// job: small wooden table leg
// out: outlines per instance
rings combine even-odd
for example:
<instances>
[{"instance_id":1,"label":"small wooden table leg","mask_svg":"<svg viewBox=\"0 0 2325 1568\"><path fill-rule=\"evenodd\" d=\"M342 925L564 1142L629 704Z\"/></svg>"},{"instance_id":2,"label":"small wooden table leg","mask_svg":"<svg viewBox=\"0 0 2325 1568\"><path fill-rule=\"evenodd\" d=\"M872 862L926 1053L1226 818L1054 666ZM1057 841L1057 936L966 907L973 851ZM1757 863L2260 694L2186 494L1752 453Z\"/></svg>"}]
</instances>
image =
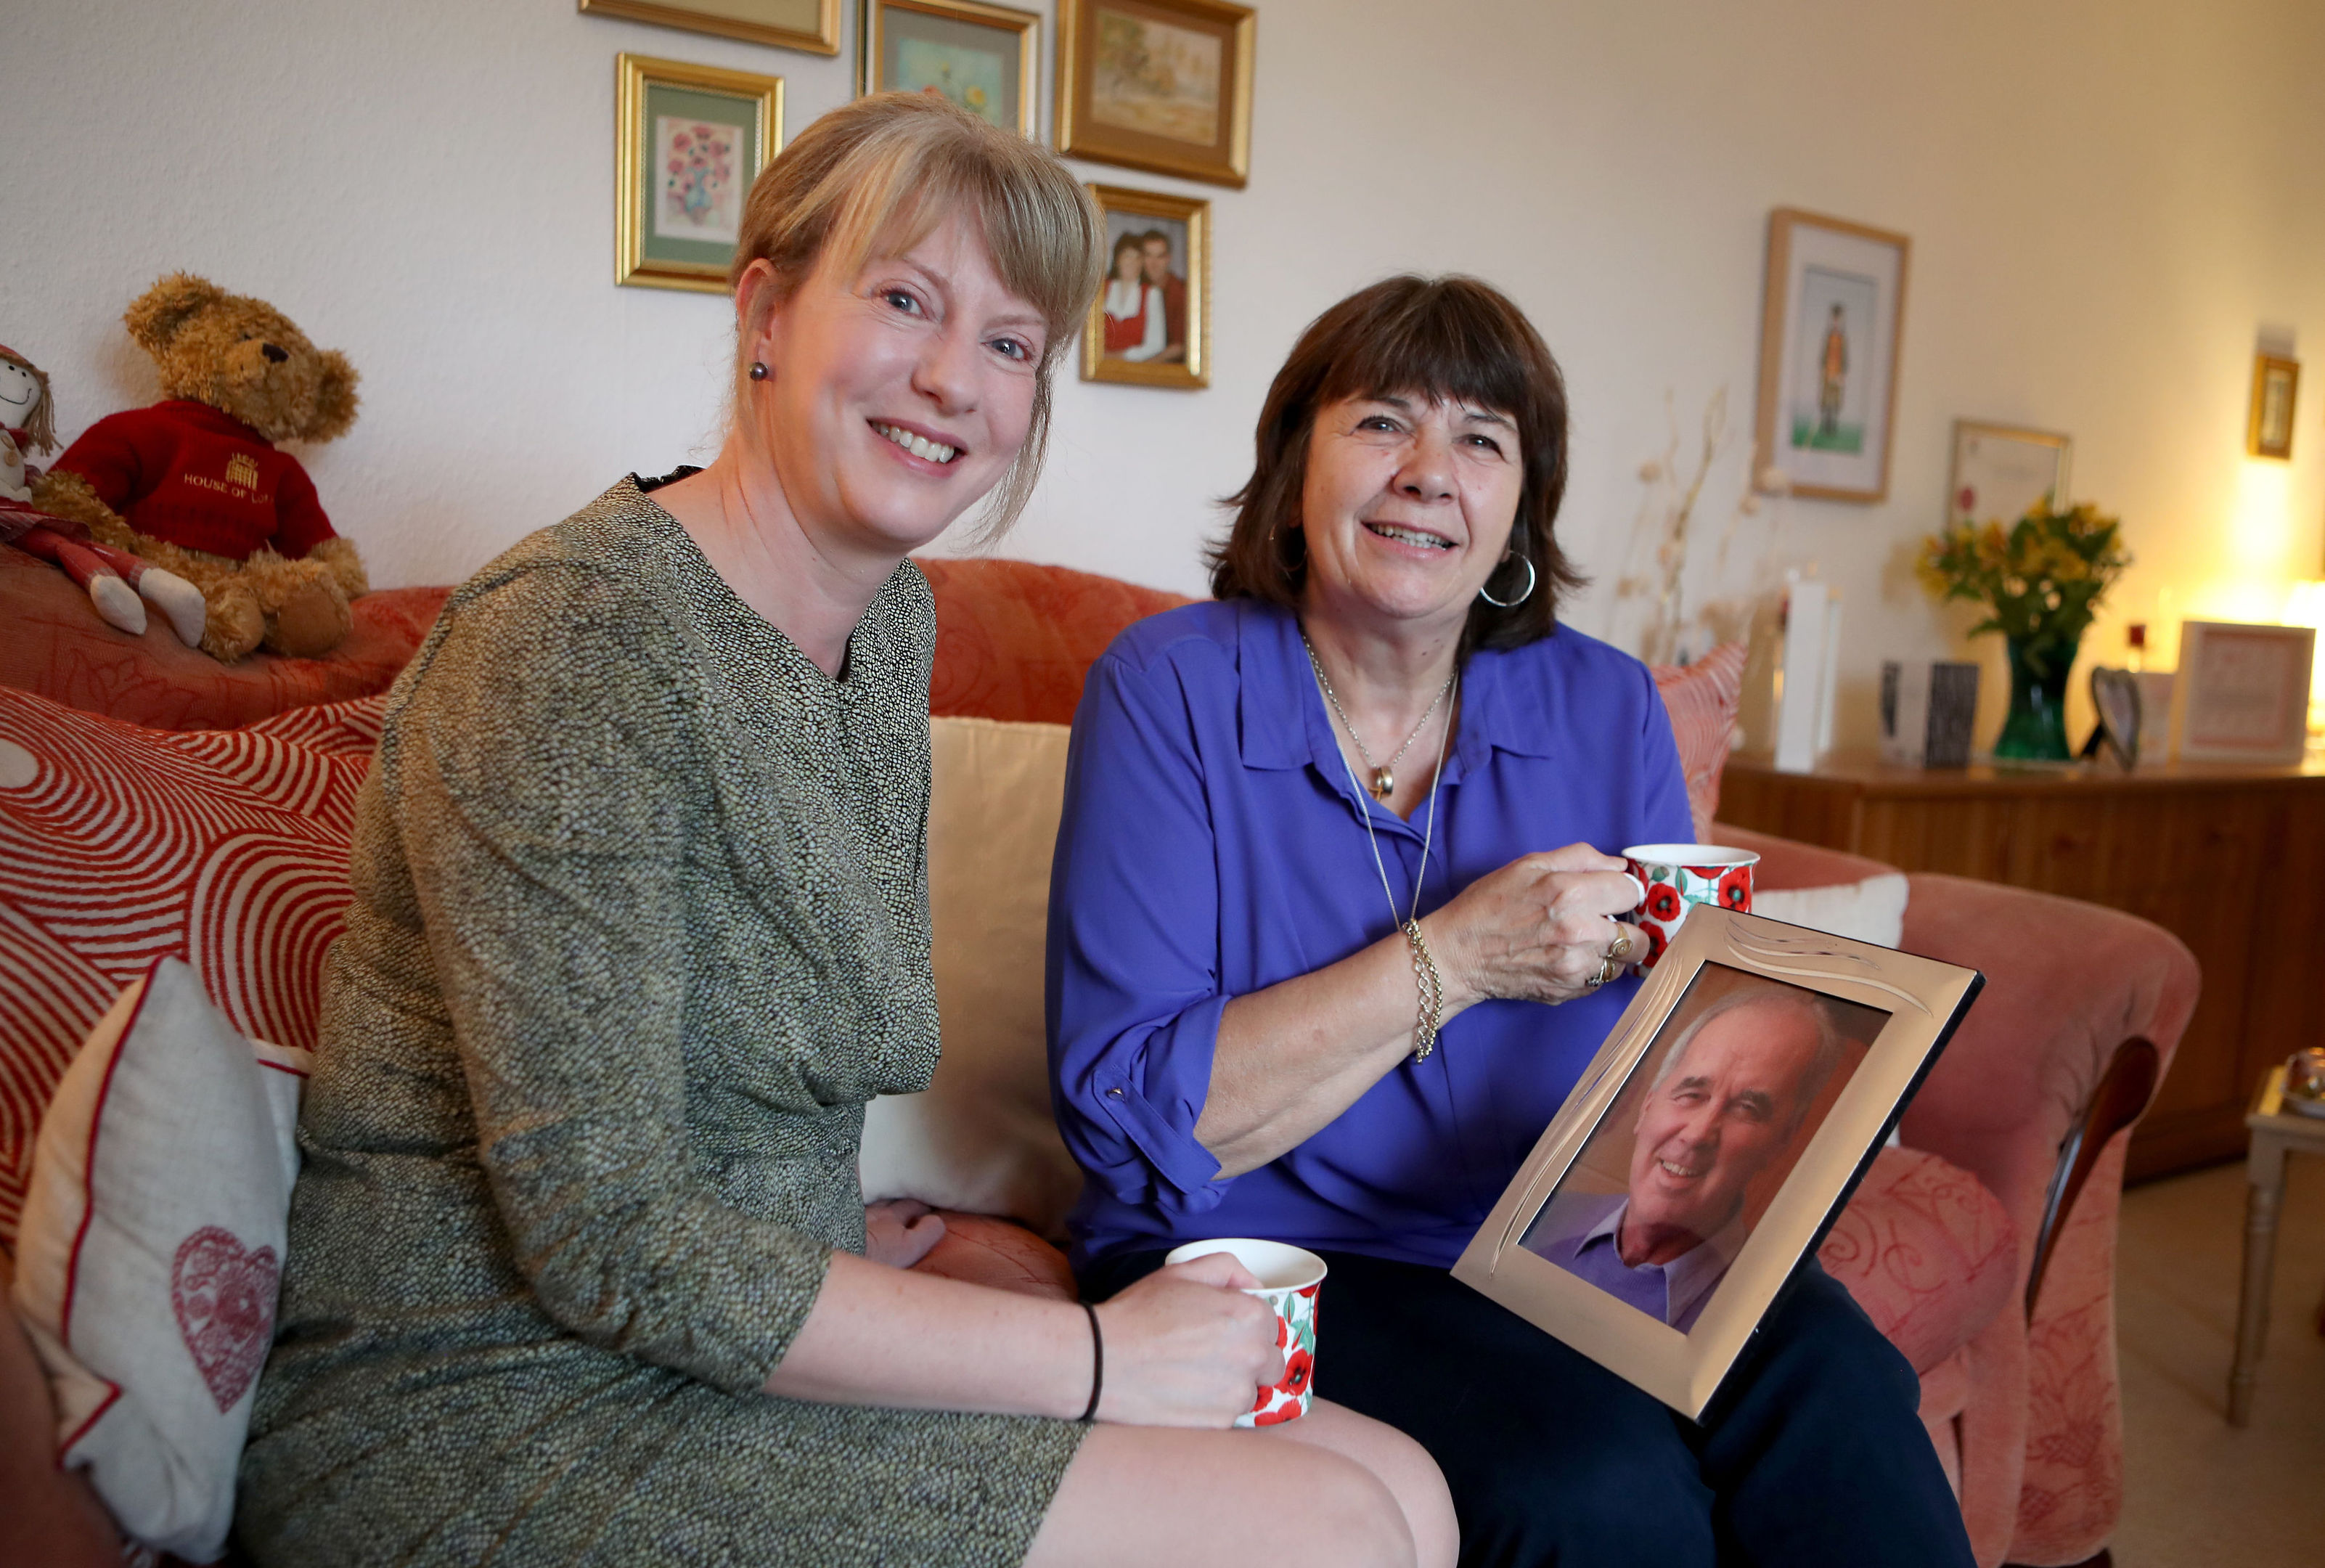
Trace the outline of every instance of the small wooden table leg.
<instances>
[{"instance_id":1,"label":"small wooden table leg","mask_svg":"<svg viewBox=\"0 0 2325 1568\"><path fill-rule=\"evenodd\" d=\"M2284 1184L2285 1150L2279 1142L2263 1133L2254 1137L2248 1161L2248 1196L2242 1284L2236 1344L2228 1392L2228 1420L2232 1426L2247 1426L2257 1368L2266 1341L2277 1219Z\"/></svg>"}]
</instances>

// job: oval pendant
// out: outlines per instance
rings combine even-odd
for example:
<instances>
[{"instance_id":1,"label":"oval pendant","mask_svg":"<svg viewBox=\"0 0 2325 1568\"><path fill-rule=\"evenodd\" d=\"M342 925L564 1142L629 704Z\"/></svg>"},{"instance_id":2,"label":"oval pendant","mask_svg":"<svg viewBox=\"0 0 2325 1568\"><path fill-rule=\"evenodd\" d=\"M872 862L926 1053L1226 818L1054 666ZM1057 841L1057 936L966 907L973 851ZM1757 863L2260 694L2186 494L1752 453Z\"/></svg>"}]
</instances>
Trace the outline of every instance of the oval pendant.
<instances>
[{"instance_id":1,"label":"oval pendant","mask_svg":"<svg viewBox=\"0 0 2325 1568\"><path fill-rule=\"evenodd\" d=\"M1371 793L1377 799L1385 801L1393 792L1394 784L1394 774L1387 767L1377 767L1374 772L1371 785Z\"/></svg>"}]
</instances>

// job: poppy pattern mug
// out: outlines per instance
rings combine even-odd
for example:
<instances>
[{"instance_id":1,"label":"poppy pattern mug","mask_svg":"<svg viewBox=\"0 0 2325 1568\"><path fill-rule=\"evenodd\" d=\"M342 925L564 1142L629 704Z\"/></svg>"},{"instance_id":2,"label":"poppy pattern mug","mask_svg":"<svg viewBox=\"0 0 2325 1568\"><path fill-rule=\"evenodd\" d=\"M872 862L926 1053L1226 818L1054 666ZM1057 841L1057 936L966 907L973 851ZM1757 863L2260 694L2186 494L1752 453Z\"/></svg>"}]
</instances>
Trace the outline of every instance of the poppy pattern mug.
<instances>
[{"instance_id":1,"label":"poppy pattern mug","mask_svg":"<svg viewBox=\"0 0 2325 1568\"><path fill-rule=\"evenodd\" d=\"M1690 907L1708 904L1744 913L1751 909L1753 869L1760 857L1752 851L1700 844L1651 844L1628 847L1621 852L1630 871L1644 890L1643 903L1628 918L1645 934L1649 949L1636 965L1641 972L1653 967L1676 935Z\"/></svg>"},{"instance_id":2,"label":"poppy pattern mug","mask_svg":"<svg viewBox=\"0 0 2325 1568\"><path fill-rule=\"evenodd\" d=\"M1244 1292L1265 1301L1274 1313L1276 1345L1283 1357L1283 1371L1274 1385L1257 1387L1252 1408L1236 1418L1235 1425L1246 1428L1283 1424L1307 1415L1312 1405L1318 1296L1327 1266L1323 1259L1307 1250L1278 1241L1253 1239L1218 1239L1185 1243L1165 1256L1166 1266L1218 1252L1230 1252L1261 1284Z\"/></svg>"}]
</instances>

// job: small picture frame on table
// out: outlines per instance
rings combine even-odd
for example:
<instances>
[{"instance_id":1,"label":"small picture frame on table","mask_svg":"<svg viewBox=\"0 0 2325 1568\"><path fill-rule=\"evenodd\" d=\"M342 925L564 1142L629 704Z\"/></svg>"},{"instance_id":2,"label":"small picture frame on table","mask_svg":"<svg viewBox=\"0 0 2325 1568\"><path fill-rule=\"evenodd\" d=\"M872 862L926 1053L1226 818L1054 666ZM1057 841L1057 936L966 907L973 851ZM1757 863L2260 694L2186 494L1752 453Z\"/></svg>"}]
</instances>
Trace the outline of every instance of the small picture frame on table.
<instances>
[{"instance_id":1,"label":"small picture frame on table","mask_svg":"<svg viewBox=\"0 0 2325 1568\"><path fill-rule=\"evenodd\" d=\"M1760 350L1755 473L1779 469L1795 496L1876 504L1886 498L1910 242L1904 235L1786 208L1771 214Z\"/></svg>"},{"instance_id":2,"label":"small picture frame on table","mask_svg":"<svg viewBox=\"0 0 2325 1568\"><path fill-rule=\"evenodd\" d=\"M1967 420L1954 422L1947 516L1948 526L1998 521L2008 527L2041 501L2061 508L2066 505L2072 441L2066 435Z\"/></svg>"},{"instance_id":3,"label":"small picture frame on table","mask_svg":"<svg viewBox=\"0 0 2325 1568\"><path fill-rule=\"evenodd\" d=\"M1107 276L1084 328L1081 366L1082 379L1181 389L1199 389L1209 385L1210 248L1209 201L1093 183L1088 188L1105 213Z\"/></svg>"},{"instance_id":4,"label":"small picture frame on table","mask_svg":"<svg viewBox=\"0 0 2325 1568\"><path fill-rule=\"evenodd\" d=\"M783 79L623 53L617 57L616 283L725 293L746 195L760 172L782 146Z\"/></svg>"},{"instance_id":5,"label":"small picture frame on table","mask_svg":"<svg viewBox=\"0 0 2325 1568\"><path fill-rule=\"evenodd\" d=\"M2171 727L2174 756L2182 761L2297 765L2303 757L2315 630L2311 627L2183 621L2178 666L2174 674Z\"/></svg>"},{"instance_id":6,"label":"small picture frame on table","mask_svg":"<svg viewBox=\"0 0 2325 1568\"><path fill-rule=\"evenodd\" d=\"M2291 457L2299 370L2297 360L2264 352L2256 355L2248 415L2247 454L2254 457L2289 461Z\"/></svg>"},{"instance_id":7,"label":"small picture frame on table","mask_svg":"<svg viewBox=\"0 0 2325 1568\"><path fill-rule=\"evenodd\" d=\"M1977 971L1716 906L1699 906L1688 918L1452 1271L1460 1279L1692 1420L1700 1416L1748 1341L1824 1235L1984 983ZM1694 1107L1712 1096L1739 1110L1711 1156L1690 1143L1680 1175L1670 1172Z\"/></svg>"},{"instance_id":8,"label":"small picture frame on table","mask_svg":"<svg viewBox=\"0 0 2325 1568\"><path fill-rule=\"evenodd\" d=\"M1249 171L1255 15L1250 7L1218 0L1060 0L1055 133L1057 150L1068 156L1242 188Z\"/></svg>"},{"instance_id":9,"label":"small picture frame on table","mask_svg":"<svg viewBox=\"0 0 2325 1568\"><path fill-rule=\"evenodd\" d=\"M579 12L622 20L634 21L828 56L838 54L840 0L578 0Z\"/></svg>"},{"instance_id":10,"label":"small picture frame on table","mask_svg":"<svg viewBox=\"0 0 2325 1568\"><path fill-rule=\"evenodd\" d=\"M972 0L863 0L860 25L859 90L866 94L889 90L932 90L993 124L1037 137L1041 18L1037 14Z\"/></svg>"}]
</instances>

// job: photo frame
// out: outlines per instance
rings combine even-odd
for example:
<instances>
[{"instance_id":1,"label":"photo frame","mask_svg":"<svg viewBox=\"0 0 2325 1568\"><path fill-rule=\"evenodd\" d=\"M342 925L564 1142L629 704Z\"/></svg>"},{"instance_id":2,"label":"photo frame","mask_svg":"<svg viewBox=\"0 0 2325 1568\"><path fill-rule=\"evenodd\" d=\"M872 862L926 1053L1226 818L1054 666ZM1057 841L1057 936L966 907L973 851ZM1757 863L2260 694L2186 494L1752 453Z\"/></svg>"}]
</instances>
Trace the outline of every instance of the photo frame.
<instances>
[{"instance_id":1,"label":"photo frame","mask_svg":"<svg viewBox=\"0 0 2325 1568\"><path fill-rule=\"evenodd\" d=\"M1209 385L1210 203L1162 193L1094 184L1087 187L1105 214L1107 263L1106 281L1093 304L1082 332L1082 379L1192 390Z\"/></svg>"},{"instance_id":2,"label":"photo frame","mask_svg":"<svg viewBox=\"0 0 2325 1568\"><path fill-rule=\"evenodd\" d=\"M838 54L840 0L577 0L580 13L663 26L829 56Z\"/></svg>"},{"instance_id":3,"label":"photo frame","mask_svg":"<svg viewBox=\"0 0 2325 1568\"><path fill-rule=\"evenodd\" d=\"M1037 138L1041 17L1038 14L971 0L862 0L859 30L859 92L932 89L991 123Z\"/></svg>"},{"instance_id":4,"label":"photo frame","mask_svg":"<svg viewBox=\"0 0 2325 1568\"><path fill-rule=\"evenodd\" d=\"M2008 527L2045 497L2059 508L2066 506L2072 443L2067 435L1959 419L1954 422L1947 508L1947 525L1999 521Z\"/></svg>"},{"instance_id":5,"label":"photo frame","mask_svg":"<svg viewBox=\"0 0 2325 1568\"><path fill-rule=\"evenodd\" d=\"M2187 621L2181 626L2178 668L2174 673L2171 722L2173 756L2183 761L2298 765L2303 757L2315 630L2311 627Z\"/></svg>"},{"instance_id":6,"label":"photo frame","mask_svg":"<svg viewBox=\"0 0 2325 1568\"><path fill-rule=\"evenodd\" d=\"M1976 970L1709 905L1691 913L1452 1271L1457 1277L1691 1419L1700 1417L1753 1335L1815 1249L1985 982ZM1705 1108L1731 1120L1710 1155L1676 1139Z\"/></svg>"},{"instance_id":7,"label":"photo frame","mask_svg":"<svg viewBox=\"0 0 2325 1568\"><path fill-rule=\"evenodd\" d=\"M2291 456L2300 364L2293 359L2264 352L2256 355L2247 426L2247 452L2248 456L2289 461Z\"/></svg>"},{"instance_id":8,"label":"photo frame","mask_svg":"<svg viewBox=\"0 0 2325 1568\"><path fill-rule=\"evenodd\" d=\"M2121 767L2128 771L2137 765L2144 716L2144 701L2138 673L2128 670L2094 666L2089 674L2097 724L2083 754L2092 757L2103 751L2111 752Z\"/></svg>"},{"instance_id":9,"label":"photo frame","mask_svg":"<svg viewBox=\"0 0 2325 1568\"><path fill-rule=\"evenodd\" d=\"M624 53L617 57L616 283L724 293L744 202L754 180L782 145L783 79Z\"/></svg>"},{"instance_id":10,"label":"photo frame","mask_svg":"<svg viewBox=\"0 0 2325 1568\"><path fill-rule=\"evenodd\" d=\"M1055 133L1057 151L1068 156L1242 188L1249 170L1255 14L1250 7L1220 0L1060 0Z\"/></svg>"},{"instance_id":11,"label":"photo frame","mask_svg":"<svg viewBox=\"0 0 2325 1568\"><path fill-rule=\"evenodd\" d=\"M1779 209L1770 220L1758 379L1755 474L1779 469L1795 496L1871 504L1886 499L1911 241L1900 234L1792 209Z\"/></svg>"}]
</instances>

